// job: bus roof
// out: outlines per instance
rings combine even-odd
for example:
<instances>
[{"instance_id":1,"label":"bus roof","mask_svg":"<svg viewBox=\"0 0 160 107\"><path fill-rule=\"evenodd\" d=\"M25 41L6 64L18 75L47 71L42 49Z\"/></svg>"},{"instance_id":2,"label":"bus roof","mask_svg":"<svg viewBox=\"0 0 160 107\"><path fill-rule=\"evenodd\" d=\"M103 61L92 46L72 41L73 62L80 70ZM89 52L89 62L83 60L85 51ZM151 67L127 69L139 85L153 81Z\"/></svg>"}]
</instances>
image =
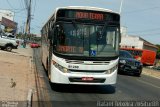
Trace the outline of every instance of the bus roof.
<instances>
[{"instance_id":1,"label":"bus roof","mask_svg":"<svg viewBox=\"0 0 160 107\"><path fill-rule=\"evenodd\" d=\"M118 14L120 13L116 12L115 12L109 9L101 8L97 7L85 6L69 6L65 7L59 7L55 9L54 13L53 12L52 14L49 18L44 24L44 27L46 23L52 18L55 12L56 14L58 10L61 9L72 9L85 10L91 10L95 11L108 12Z\"/></svg>"},{"instance_id":2,"label":"bus roof","mask_svg":"<svg viewBox=\"0 0 160 107\"><path fill-rule=\"evenodd\" d=\"M86 6L68 6L66 7L60 7L56 8L56 10L63 9L73 9L86 10L100 11L106 12L110 12L118 14L120 13L114 12L112 10L103 8L96 7Z\"/></svg>"}]
</instances>

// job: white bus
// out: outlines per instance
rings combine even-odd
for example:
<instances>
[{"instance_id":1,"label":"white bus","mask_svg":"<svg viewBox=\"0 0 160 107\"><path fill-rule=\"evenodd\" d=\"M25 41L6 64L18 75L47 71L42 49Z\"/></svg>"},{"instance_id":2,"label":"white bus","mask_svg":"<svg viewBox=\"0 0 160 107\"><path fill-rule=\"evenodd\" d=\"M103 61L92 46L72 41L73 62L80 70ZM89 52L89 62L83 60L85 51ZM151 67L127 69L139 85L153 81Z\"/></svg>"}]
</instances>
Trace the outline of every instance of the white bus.
<instances>
[{"instance_id":1,"label":"white bus","mask_svg":"<svg viewBox=\"0 0 160 107\"><path fill-rule=\"evenodd\" d=\"M61 7L56 9L54 13L45 24L41 30L42 36L42 41L41 59L44 66L48 74L50 82L58 84L76 84L99 85L116 84L117 75L117 71L119 56L120 29L120 15L110 10L101 8L80 6L70 6L68 7Z\"/></svg>"}]
</instances>

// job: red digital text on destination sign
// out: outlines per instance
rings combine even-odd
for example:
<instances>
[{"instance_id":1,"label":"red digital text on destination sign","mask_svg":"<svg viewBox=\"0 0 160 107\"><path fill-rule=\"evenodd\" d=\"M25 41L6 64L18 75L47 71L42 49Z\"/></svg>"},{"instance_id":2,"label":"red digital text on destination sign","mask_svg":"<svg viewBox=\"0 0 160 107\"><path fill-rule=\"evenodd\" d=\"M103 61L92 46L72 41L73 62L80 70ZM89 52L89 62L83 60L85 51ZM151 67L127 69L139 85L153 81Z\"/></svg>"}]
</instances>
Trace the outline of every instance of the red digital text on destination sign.
<instances>
[{"instance_id":1,"label":"red digital text on destination sign","mask_svg":"<svg viewBox=\"0 0 160 107\"><path fill-rule=\"evenodd\" d=\"M83 18L87 19L100 20L104 20L104 14L98 13L84 12L76 12L76 18Z\"/></svg>"}]
</instances>

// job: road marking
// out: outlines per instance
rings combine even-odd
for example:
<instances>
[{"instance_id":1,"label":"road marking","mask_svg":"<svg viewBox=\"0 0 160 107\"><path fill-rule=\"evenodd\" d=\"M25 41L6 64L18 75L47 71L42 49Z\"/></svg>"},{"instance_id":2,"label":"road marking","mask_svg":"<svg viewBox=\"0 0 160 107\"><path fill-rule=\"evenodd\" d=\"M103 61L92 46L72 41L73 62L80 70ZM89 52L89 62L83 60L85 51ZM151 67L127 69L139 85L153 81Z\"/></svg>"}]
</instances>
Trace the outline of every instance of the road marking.
<instances>
[{"instance_id":1,"label":"road marking","mask_svg":"<svg viewBox=\"0 0 160 107\"><path fill-rule=\"evenodd\" d=\"M144 81L142 80L136 79L139 81L148 85L150 85L156 88L159 88L160 90L160 87L152 84Z\"/></svg>"}]
</instances>

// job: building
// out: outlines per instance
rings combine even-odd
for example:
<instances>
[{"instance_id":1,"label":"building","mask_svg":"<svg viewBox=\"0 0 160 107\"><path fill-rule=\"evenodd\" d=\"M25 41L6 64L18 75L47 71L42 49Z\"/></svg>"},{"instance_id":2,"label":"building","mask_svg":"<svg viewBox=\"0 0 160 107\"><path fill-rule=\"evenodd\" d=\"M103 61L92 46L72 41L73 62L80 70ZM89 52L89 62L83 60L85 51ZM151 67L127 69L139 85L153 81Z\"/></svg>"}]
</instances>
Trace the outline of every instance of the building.
<instances>
[{"instance_id":1,"label":"building","mask_svg":"<svg viewBox=\"0 0 160 107\"><path fill-rule=\"evenodd\" d=\"M121 36L121 40L120 47L123 48L131 48L144 49L151 50L157 52L158 48L158 47L151 43L147 41L140 37L136 36L127 35L123 35Z\"/></svg>"},{"instance_id":2,"label":"building","mask_svg":"<svg viewBox=\"0 0 160 107\"><path fill-rule=\"evenodd\" d=\"M0 10L0 32L6 32L15 34L17 29L17 25L19 25L15 22L14 21L14 12L13 12L9 10Z\"/></svg>"},{"instance_id":3,"label":"building","mask_svg":"<svg viewBox=\"0 0 160 107\"><path fill-rule=\"evenodd\" d=\"M9 10L0 10L0 23L2 19L2 17L3 17L8 19L12 21L14 20L14 12L13 12Z\"/></svg>"}]
</instances>

